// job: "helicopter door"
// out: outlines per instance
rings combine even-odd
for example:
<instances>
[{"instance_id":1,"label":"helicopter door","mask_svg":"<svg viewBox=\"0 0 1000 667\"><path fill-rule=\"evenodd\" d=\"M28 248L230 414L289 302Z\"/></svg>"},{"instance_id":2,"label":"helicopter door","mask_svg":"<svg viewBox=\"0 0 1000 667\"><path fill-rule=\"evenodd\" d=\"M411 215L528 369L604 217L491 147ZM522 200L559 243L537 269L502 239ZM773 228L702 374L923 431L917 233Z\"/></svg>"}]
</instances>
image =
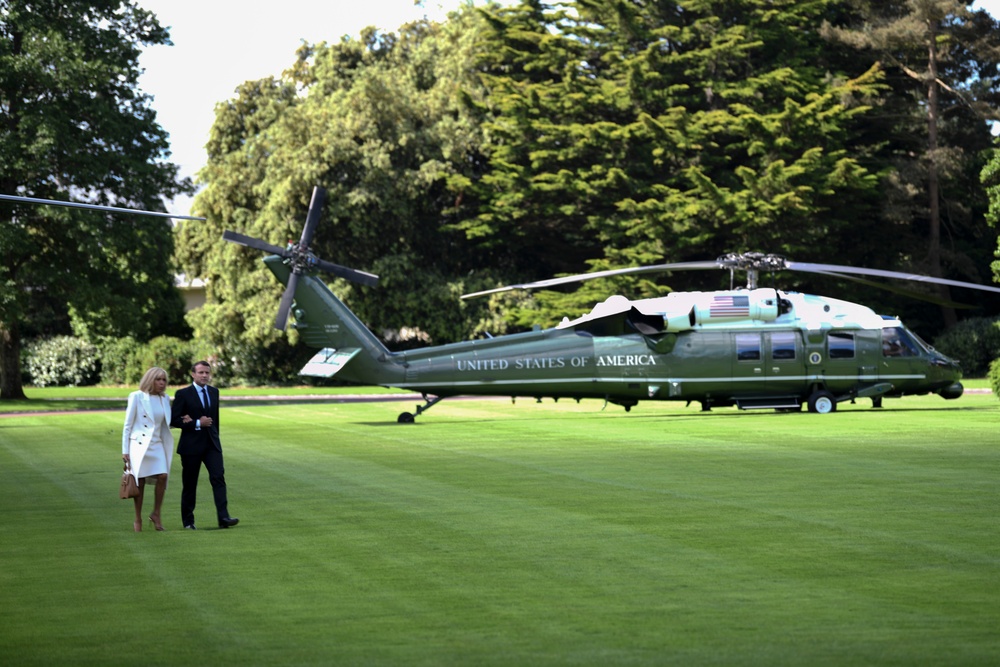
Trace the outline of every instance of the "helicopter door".
<instances>
[{"instance_id":1,"label":"helicopter door","mask_svg":"<svg viewBox=\"0 0 1000 667\"><path fill-rule=\"evenodd\" d=\"M927 377L927 362L921 353L921 348L904 327L886 327L881 334L881 351L879 362L879 379L889 381L898 389L904 391L909 391L912 386L921 384Z\"/></svg>"},{"instance_id":2,"label":"helicopter door","mask_svg":"<svg viewBox=\"0 0 1000 667\"><path fill-rule=\"evenodd\" d=\"M836 393L855 391L878 380L877 369L881 347L880 333L863 330L847 331L834 330L827 333L827 359L823 366L823 371L828 389Z\"/></svg>"},{"instance_id":3,"label":"helicopter door","mask_svg":"<svg viewBox=\"0 0 1000 667\"><path fill-rule=\"evenodd\" d=\"M760 333L734 333L732 338L735 355L732 366L732 382L734 396L751 396L759 393L766 379L766 375L764 370L763 347Z\"/></svg>"},{"instance_id":4,"label":"helicopter door","mask_svg":"<svg viewBox=\"0 0 1000 667\"><path fill-rule=\"evenodd\" d=\"M803 379L803 348L799 334L793 331L732 334L735 354L732 376L734 397L801 395Z\"/></svg>"},{"instance_id":5,"label":"helicopter door","mask_svg":"<svg viewBox=\"0 0 1000 667\"><path fill-rule=\"evenodd\" d=\"M769 391L782 395L800 395L804 384L804 358L802 340L798 331L776 331L763 334L767 343L765 347L767 355L765 368L768 379L767 386Z\"/></svg>"}]
</instances>

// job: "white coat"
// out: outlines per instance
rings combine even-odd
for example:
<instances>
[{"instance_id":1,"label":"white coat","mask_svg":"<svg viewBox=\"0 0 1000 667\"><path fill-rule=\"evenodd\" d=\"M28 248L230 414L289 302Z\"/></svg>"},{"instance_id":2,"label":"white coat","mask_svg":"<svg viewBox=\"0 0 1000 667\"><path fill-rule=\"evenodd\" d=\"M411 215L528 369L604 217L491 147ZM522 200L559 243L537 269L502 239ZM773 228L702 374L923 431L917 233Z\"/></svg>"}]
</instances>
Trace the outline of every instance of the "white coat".
<instances>
[{"instance_id":1,"label":"white coat","mask_svg":"<svg viewBox=\"0 0 1000 667\"><path fill-rule=\"evenodd\" d=\"M152 396L142 391L136 391L129 394L122 436L122 454L129 454L132 473L136 478L141 467L142 460L152 439L155 425L150 401L160 400L165 418L159 424L159 437L165 452L169 473L174 451L174 441L169 425L171 413L170 400L168 396Z\"/></svg>"}]
</instances>

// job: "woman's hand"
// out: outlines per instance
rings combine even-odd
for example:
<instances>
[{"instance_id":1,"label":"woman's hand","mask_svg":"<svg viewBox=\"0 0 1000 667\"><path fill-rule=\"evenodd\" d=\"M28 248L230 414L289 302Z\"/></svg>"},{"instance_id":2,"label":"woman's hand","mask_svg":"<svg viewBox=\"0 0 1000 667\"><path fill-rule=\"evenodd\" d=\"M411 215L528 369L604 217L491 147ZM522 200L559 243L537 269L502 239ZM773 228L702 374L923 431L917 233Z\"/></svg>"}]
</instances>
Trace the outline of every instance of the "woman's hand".
<instances>
[{"instance_id":1,"label":"woman's hand","mask_svg":"<svg viewBox=\"0 0 1000 667\"><path fill-rule=\"evenodd\" d=\"M193 421L191 417L188 415L183 415L181 418L182 423L189 423Z\"/></svg>"},{"instance_id":2,"label":"woman's hand","mask_svg":"<svg viewBox=\"0 0 1000 667\"><path fill-rule=\"evenodd\" d=\"M130 464L130 455L128 454L122 454L122 459L125 464Z\"/></svg>"}]
</instances>

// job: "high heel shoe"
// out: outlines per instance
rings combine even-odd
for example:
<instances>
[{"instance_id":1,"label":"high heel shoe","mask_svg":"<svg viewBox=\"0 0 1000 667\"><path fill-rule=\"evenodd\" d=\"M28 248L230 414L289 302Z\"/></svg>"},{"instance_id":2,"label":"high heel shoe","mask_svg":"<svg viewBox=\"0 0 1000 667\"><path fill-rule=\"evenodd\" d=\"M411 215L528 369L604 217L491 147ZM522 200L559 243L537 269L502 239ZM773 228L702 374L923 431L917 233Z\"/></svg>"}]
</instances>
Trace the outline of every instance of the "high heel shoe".
<instances>
[{"instance_id":1,"label":"high heel shoe","mask_svg":"<svg viewBox=\"0 0 1000 667\"><path fill-rule=\"evenodd\" d=\"M156 531L163 531L164 528L160 520L159 516L155 515L149 515L149 519L154 526Z\"/></svg>"},{"instance_id":2,"label":"high heel shoe","mask_svg":"<svg viewBox=\"0 0 1000 667\"><path fill-rule=\"evenodd\" d=\"M144 523L140 520L135 520L133 526L134 524L134 532L141 532L142 530L142 523Z\"/></svg>"}]
</instances>

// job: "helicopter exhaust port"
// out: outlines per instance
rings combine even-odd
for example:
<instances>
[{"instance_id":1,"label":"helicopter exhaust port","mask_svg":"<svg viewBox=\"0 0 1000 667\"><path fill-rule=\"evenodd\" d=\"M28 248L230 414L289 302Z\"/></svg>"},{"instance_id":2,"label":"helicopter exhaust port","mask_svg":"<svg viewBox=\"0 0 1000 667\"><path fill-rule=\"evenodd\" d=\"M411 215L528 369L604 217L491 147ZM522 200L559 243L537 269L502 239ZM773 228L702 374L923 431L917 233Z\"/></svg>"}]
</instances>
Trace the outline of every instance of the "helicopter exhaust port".
<instances>
[{"instance_id":1,"label":"helicopter exhaust port","mask_svg":"<svg viewBox=\"0 0 1000 667\"><path fill-rule=\"evenodd\" d=\"M775 289L759 288L751 290L742 290L701 294L692 311L691 316L692 325L695 323L702 324L749 319L766 322L773 322L779 315L779 297Z\"/></svg>"}]
</instances>

